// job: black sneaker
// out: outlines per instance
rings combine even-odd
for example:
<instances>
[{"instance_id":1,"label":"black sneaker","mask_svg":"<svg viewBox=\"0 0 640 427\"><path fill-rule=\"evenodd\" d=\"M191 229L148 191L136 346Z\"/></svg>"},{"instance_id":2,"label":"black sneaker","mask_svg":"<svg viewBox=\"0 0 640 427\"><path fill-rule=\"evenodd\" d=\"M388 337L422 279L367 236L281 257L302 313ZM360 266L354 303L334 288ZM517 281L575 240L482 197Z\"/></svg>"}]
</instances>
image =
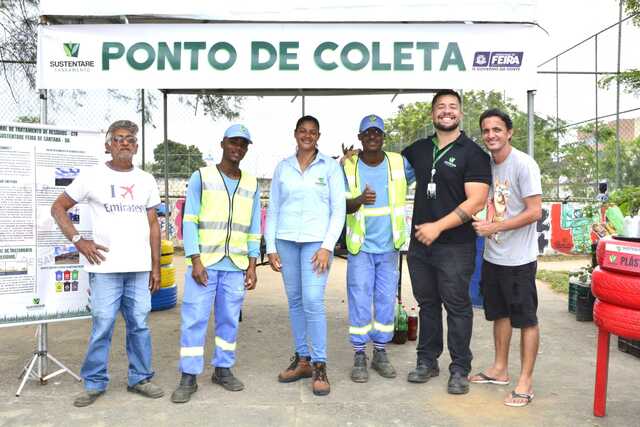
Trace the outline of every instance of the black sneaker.
<instances>
[{"instance_id":1,"label":"black sneaker","mask_svg":"<svg viewBox=\"0 0 640 427\"><path fill-rule=\"evenodd\" d=\"M181 379L177 389L172 393L171 400L174 403L185 403L189 401L192 394L197 391L198 387L196 380L196 375L182 373Z\"/></svg>"},{"instance_id":2,"label":"black sneaker","mask_svg":"<svg viewBox=\"0 0 640 427\"><path fill-rule=\"evenodd\" d=\"M366 354L360 351L355 353L354 358L354 364L351 373L351 381L358 383L363 383L368 382L369 376L367 369Z\"/></svg>"},{"instance_id":3,"label":"black sneaker","mask_svg":"<svg viewBox=\"0 0 640 427\"><path fill-rule=\"evenodd\" d=\"M222 368L216 367L212 376L212 382L220 385L224 388L229 391L240 391L244 389L244 384L240 380L235 377L229 368Z\"/></svg>"},{"instance_id":4,"label":"black sneaker","mask_svg":"<svg viewBox=\"0 0 640 427\"><path fill-rule=\"evenodd\" d=\"M466 375L462 375L461 373L457 372L453 372L450 377L448 382L448 386L447 390L449 394L465 394L469 392L469 381Z\"/></svg>"},{"instance_id":5,"label":"black sneaker","mask_svg":"<svg viewBox=\"0 0 640 427\"><path fill-rule=\"evenodd\" d=\"M439 370L438 366L428 366L424 361L418 361L415 369L408 374L407 381L414 383L426 383L430 378L439 376Z\"/></svg>"}]
</instances>

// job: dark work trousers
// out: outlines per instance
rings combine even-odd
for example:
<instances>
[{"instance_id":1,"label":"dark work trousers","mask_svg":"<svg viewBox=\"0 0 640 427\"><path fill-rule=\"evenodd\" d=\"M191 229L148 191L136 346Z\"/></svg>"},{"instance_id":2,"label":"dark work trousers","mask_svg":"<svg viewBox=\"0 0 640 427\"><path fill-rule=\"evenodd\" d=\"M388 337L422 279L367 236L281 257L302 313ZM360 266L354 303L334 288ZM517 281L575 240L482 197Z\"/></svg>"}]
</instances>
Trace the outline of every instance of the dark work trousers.
<instances>
[{"instance_id":1,"label":"dark work trousers","mask_svg":"<svg viewBox=\"0 0 640 427\"><path fill-rule=\"evenodd\" d=\"M469 282L475 266L475 242L459 244L441 244L435 243L430 246L426 246L412 239L408 254L408 264L414 296L419 306L419 341L417 347L417 359L423 361L429 366L437 366L437 360L443 351L442 303L447 311L447 344L452 361L449 367L450 373L457 372L467 376L471 369L472 354L470 349L473 321L473 311L469 291Z\"/></svg>"}]
</instances>

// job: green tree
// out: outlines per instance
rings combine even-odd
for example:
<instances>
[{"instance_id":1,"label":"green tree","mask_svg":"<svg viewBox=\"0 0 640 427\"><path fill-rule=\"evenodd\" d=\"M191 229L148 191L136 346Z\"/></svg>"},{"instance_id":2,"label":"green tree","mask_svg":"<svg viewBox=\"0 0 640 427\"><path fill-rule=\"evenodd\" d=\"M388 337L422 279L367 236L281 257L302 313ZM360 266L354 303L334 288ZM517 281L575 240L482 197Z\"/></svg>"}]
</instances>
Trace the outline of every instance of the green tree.
<instances>
[{"instance_id":1,"label":"green tree","mask_svg":"<svg viewBox=\"0 0 640 427\"><path fill-rule=\"evenodd\" d=\"M188 178L197 169L206 165L203 159L203 155L197 146L193 145L188 146L184 144L170 140L168 140L168 173L169 177ZM150 167L153 174L157 176L163 176L165 164L165 152L164 144L159 144L153 151L155 161Z\"/></svg>"},{"instance_id":2,"label":"green tree","mask_svg":"<svg viewBox=\"0 0 640 427\"><path fill-rule=\"evenodd\" d=\"M591 198L595 196L596 181L606 179L610 182L615 181L616 172L616 152L615 129L600 122L597 136L594 123L578 128L573 141L562 146L559 167L560 174L567 179L566 184L574 197L584 197ZM638 138L634 140L621 142L621 179L627 185L640 185L640 139ZM598 166L596 169L596 151L595 147L596 135L598 142Z\"/></svg>"},{"instance_id":3,"label":"green tree","mask_svg":"<svg viewBox=\"0 0 640 427\"><path fill-rule=\"evenodd\" d=\"M621 85L628 93L640 93L640 69L636 68L629 68L629 69L622 71L618 77L614 75L605 77L600 80L600 85L605 88L609 87L613 83L615 83L616 79L619 79ZM635 26L640 26L640 0L624 0L623 4L627 16L634 15L632 19Z\"/></svg>"},{"instance_id":4,"label":"green tree","mask_svg":"<svg viewBox=\"0 0 640 427\"><path fill-rule=\"evenodd\" d=\"M40 118L37 116L33 116L23 115L25 116L20 116L16 118L16 122L23 123L40 123Z\"/></svg>"},{"instance_id":5,"label":"green tree","mask_svg":"<svg viewBox=\"0 0 640 427\"><path fill-rule=\"evenodd\" d=\"M38 6L41 0L14 0L6 1L0 0L0 28L3 33L0 37L0 75L6 80L15 102L19 100L12 90L12 81L18 79L27 81L30 88L34 89L36 82L36 69L35 64L37 56L37 31L39 20ZM200 105L202 111L213 120L222 117L232 120L238 116L245 97L225 96L203 92L193 96L181 96L179 101L193 109L196 114ZM71 93L70 98L74 100L78 109L83 107L81 100L87 91L77 89L69 91L50 91L49 100L53 105L58 99ZM112 89L107 92L117 99L137 103L137 113L141 113L142 98L140 90L135 92L135 96L131 96L118 90ZM151 123L151 114L157 107L158 102L155 94L150 91L145 91L145 123ZM17 66L8 67L4 66L3 61L13 61Z\"/></svg>"},{"instance_id":6,"label":"green tree","mask_svg":"<svg viewBox=\"0 0 640 427\"><path fill-rule=\"evenodd\" d=\"M505 100L502 93L494 91L468 91L463 93L463 105L464 117L462 126L468 136L482 145L479 124L479 116L488 108L498 108L506 112L511 116L514 126L514 133L512 143L515 147L523 151L527 151L527 138L528 120L526 112L520 111L510 98ZM385 121L386 136L385 145L385 150L398 152L416 140L434 132L431 116L431 106L429 102L417 102L406 105L400 105L397 113ZM535 158L542 170L543 194L555 195L555 187L559 174L556 160L557 144L554 118L535 116L534 126L535 132Z\"/></svg>"}]
</instances>

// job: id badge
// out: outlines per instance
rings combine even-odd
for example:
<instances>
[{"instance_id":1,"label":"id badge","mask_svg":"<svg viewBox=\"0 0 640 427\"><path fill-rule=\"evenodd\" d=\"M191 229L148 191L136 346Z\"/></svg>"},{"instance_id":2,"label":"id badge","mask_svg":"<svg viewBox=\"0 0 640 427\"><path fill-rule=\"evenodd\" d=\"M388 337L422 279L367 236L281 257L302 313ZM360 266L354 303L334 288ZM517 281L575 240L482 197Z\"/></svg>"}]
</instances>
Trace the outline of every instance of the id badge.
<instances>
[{"instance_id":1,"label":"id badge","mask_svg":"<svg viewBox=\"0 0 640 427\"><path fill-rule=\"evenodd\" d=\"M430 199L436 199L436 183L434 182L429 182L427 186L427 198Z\"/></svg>"}]
</instances>

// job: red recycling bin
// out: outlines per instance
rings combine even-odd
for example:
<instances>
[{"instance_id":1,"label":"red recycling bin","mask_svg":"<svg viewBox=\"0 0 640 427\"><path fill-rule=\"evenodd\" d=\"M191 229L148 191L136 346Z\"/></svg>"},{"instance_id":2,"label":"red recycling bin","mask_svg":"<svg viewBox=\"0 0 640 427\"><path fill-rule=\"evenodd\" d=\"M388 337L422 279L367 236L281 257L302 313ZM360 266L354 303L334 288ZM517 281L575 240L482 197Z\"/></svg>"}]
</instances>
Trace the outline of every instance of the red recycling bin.
<instances>
[{"instance_id":1,"label":"red recycling bin","mask_svg":"<svg viewBox=\"0 0 640 427\"><path fill-rule=\"evenodd\" d=\"M599 329L597 347L596 376L594 395L594 415L601 417L606 414L606 401L610 339L610 333L627 338L636 340L640 339L640 238L608 237L600 240L597 249L597 257L599 266L594 270L592 278L592 291L597 299L593 311L594 322Z\"/></svg>"}]
</instances>

